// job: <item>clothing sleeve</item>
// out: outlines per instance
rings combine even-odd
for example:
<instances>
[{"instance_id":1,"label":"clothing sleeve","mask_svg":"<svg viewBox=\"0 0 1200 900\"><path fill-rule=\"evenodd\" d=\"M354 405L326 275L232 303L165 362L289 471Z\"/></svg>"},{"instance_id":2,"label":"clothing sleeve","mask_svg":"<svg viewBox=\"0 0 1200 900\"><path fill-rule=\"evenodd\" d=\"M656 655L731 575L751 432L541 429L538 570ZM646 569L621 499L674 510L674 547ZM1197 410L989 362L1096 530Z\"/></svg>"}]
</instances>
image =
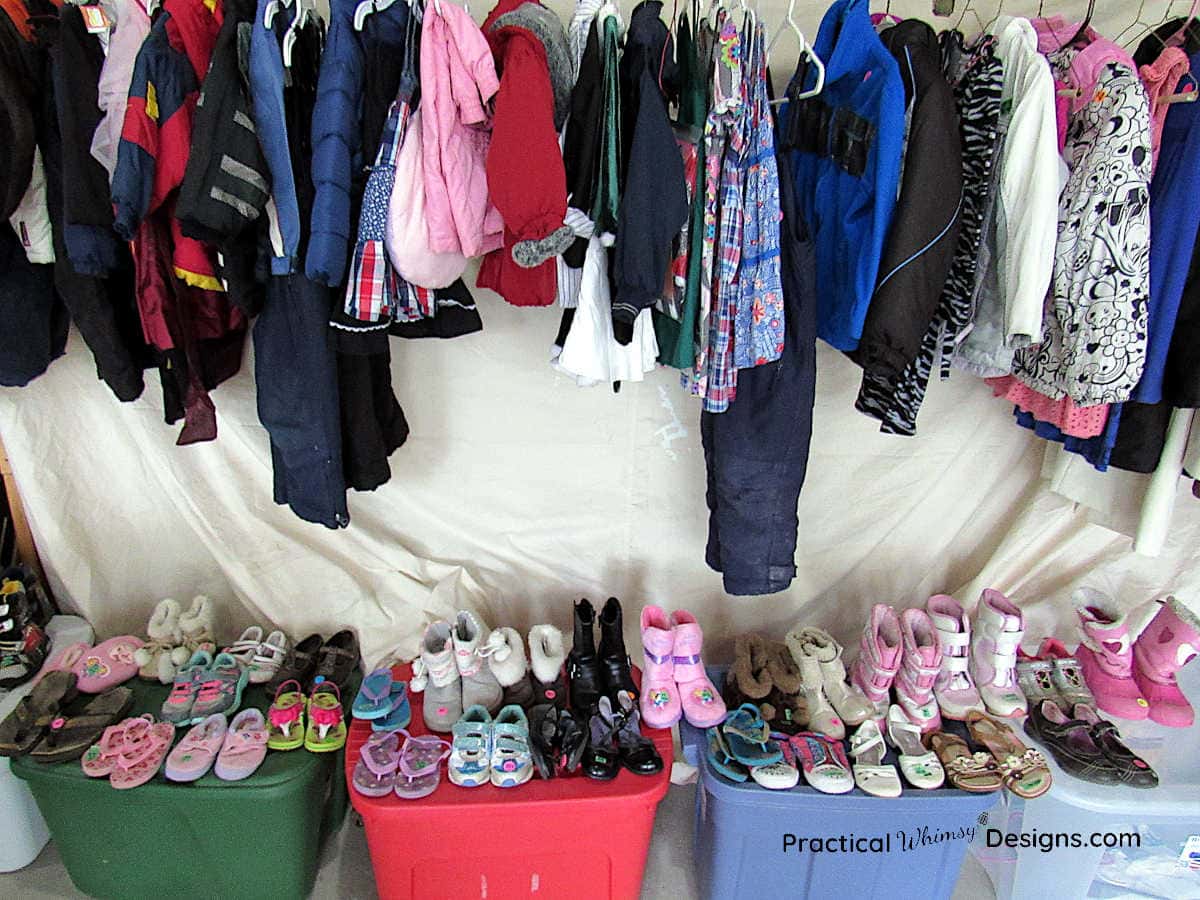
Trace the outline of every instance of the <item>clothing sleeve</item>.
<instances>
[{"instance_id":1,"label":"clothing sleeve","mask_svg":"<svg viewBox=\"0 0 1200 900\"><path fill-rule=\"evenodd\" d=\"M862 337L854 357L868 372L896 378L917 356L942 294L958 240L962 194L962 161L958 119L952 92L943 78L937 77L924 86L914 110L905 155L902 184L879 268L877 285L865 318Z\"/></svg>"},{"instance_id":2,"label":"clothing sleeve","mask_svg":"<svg viewBox=\"0 0 1200 900\"><path fill-rule=\"evenodd\" d=\"M618 216L614 269L615 279L612 313L615 332L619 341L632 336L632 325L638 314L655 303L661 293L665 276L672 259L672 243L681 230L689 212L683 162L668 118L664 101L655 80L648 71L642 70L639 109L631 148L627 179Z\"/></svg>"},{"instance_id":3,"label":"clothing sleeve","mask_svg":"<svg viewBox=\"0 0 1200 900\"><path fill-rule=\"evenodd\" d=\"M1017 349L1041 342L1045 299L1052 279L1058 230L1059 162L1054 82L1047 61L1039 56L1032 61L1033 69L1015 94L1015 101L1003 150L1000 190L1005 219L1002 228L1001 271L1005 308L1005 334L1009 347Z\"/></svg>"},{"instance_id":4,"label":"clothing sleeve","mask_svg":"<svg viewBox=\"0 0 1200 900\"><path fill-rule=\"evenodd\" d=\"M312 179L315 191L311 220L311 233L305 264L306 277L319 284L337 287L343 281L351 245L351 181L356 159L361 157L359 118L363 95L364 61L352 19L355 3L351 0L333 0L332 21L326 46L322 57L312 121Z\"/></svg>"},{"instance_id":5,"label":"clothing sleeve","mask_svg":"<svg viewBox=\"0 0 1200 900\"><path fill-rule=\"evenodd\" d=\"M131 82L112 186L112 199L114 211L114 229L124 240L132 240L140 223L150 209L156 174L156 161L160 148L159 107L156 83L152 80L150 46L147 42L137 57Z\"/></svg>"},{"instance_id":6,"label":"clothing sleeve","mask_svg":"<svg viewBox=\"0 0 1200 900\"><path fill-rule=\"evenodd\" d=\"M504 73L496 96L493 134L486 165L488 187L493 203L504 221L508 246L523 241L539 241L562 227L566 210L565 170L554 124L554 103L549 72L544 52L529 45L530 38L510 37L504 56Z\"/></svg>"},{"instance_id":7,"label":"clothing sleeve","mask_svg":"<svg viewBox=\"0 0 1200 900\"><path fill-rule=\"evenodd\" d=\"M859 342L872 297L879 280L887 274L881 270L885 245L895 213L904 154L906 106L903 85L895 61L888 55L891 77L885 77L880 97L879 117L874 144L876 157L873 172L874 179L868 229L862 235L867 245L851 256L855 264L854 281L855 314L850 326L855 349ZM847 233L853 235L857 229L847 225ZM856 213L848 211L847 219L852 219Z\"/></svg>"}]
</instances>

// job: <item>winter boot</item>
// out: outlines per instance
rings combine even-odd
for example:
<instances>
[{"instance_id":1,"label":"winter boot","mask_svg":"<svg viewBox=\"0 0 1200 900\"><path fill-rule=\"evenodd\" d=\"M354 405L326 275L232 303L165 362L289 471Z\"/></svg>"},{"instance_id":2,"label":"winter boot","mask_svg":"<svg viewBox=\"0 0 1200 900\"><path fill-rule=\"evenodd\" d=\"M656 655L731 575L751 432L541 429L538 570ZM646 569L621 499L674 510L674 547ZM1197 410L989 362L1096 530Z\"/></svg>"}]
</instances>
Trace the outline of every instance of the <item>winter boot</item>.
<instances>
[{"instance_id":1,"label":"winter boot","mask_svg":"<svg viewBox=\"0 0 1200 900\"><path fill-rule=\"evenodd\" d=\"M1082 640L1075 653L1086 682L1100 710L1117 717L1137 720L1146 718L1149 712L1148 702L1133 675L1134 658L1127 614L1121 611L1107 595L1090 588L1082 588L1073 593L1072 600L1080 619Z\"/></svg>"},{"instance_id":2,"label":"winter boot","mask_svg":"<svg viewBox=\"0 0 1200 900\"><path fill-rule=\"evenodd\" d=\"M476 704L484 707L494 716L503 705L503 690L489 667L485 663L485 655L490 631L484 628L472 612L463 610L457 614L453 635L456 663L461 679L462 701L465 710Z\"/></svg>"},{"instance_id":3,"label":"winter boot","mask_svg":"<svg viewBox=\"0 0 1200 900\"><path fill-rule=\"evenodd\" d=\"M923 734L940 730L941 720L938 704L933 693L935 682L941 670L942 654L938 631L927 613L920 609L911 608L903 611L900 618L904 648L900 668L894 683L897 702L912 723L919 726Z\"/></svg>"},{"instance_id":4,"label":"winter boot","mask_svg":"<svg viewBox=\"0 0 1200 900\"><path fill-rule=\"evenodd\" d=\"M861 690L847 683L846 671L842 660L843 648L829 633L819 628L809 627L802 629L799 635L800 643L807 645L810 652L814 654L820 665L824 694L846 726L857 726L873 715L875 707Z\"/></svg>"},{"instance_id":5,"label":"winter boot","mask_svg":"<svg viewBox=\"0 0 1200 900\"><path fill-rule=\"evenodd\" d=\"M801 689L805 700L810 731L817 732L835 740L845 739L846 733L845 724L830 702L824 688L824 682L818 646L803 640L804 629L791 631L785 640L801 672L802 685Z\"/></svg>"},{"instance_id":6,"label":"winter boot","mask_svg":"<svg viewBox=\"0 0 1200 900\"><path fill-rule=\"evenodd\" d=\"M599 656L604 678L604 692L615 702L620 691L628 691L633 697L638 698L638 689L632 678L630 658L626 649L623 636L623 616L620 602L614 597L609 597L600 614L600 635Z\"/></svg>"},{"instance_id":7,"label":"winter boot","mask_svg":"<svg viewBox=\"0 0 1200 900\"><path fill-rule=\"evenodd\" d=\"M674 671L674 633L665 612L658 606L651 605L642 608L640 624L644 657L642 687L640 704L642 720L652 728L669 728L682 717L682 708Z\"/></svg>"},{"instance_id":8,"label":"winter boot","mask_svg":"<svg viewBox=\"0 0 1200 900\"><path fill-rule=\"evenodd\" d=\"M927 602L926 610L937 631L942 653L941 668L934 686L934 692L943 718L964 721L971 710L983 711L982 701L969 673L970 621L960 604L951 595L933 595Z\"/></svg>"},{"instance_id":9,"label":"winter boot","mask_svg":"<svg viewBox=\"0 0 1200 900\"><path fill-rule=\"evenodd\" d=\"M414 661L413 671L414 675L409 686L410 691L423 694L423 714L426 727L433 732L449 733L463 712L461 678L456 664L452 637L453 627L447 621L437 621L427 626L422 640L420 657Z\"/></svg>"},{"instance_id":10,"label":"winter boot","mask_svg":"<svg viewBox=\"0 0 1200 900\"><path fill-rule=\"evenodd\" d=\"M1015 670L1017 655L1023 635L1023 617L1019 608L1000 592L989 588L984 590L975 611L971 640L968 670L989 712L1000 717L1018 717L1026 714L1027 704L1018 684Z\"/></svg>"},{"instance_id":11,"label":"winter boot","mask_svg":"<svg viewBox=\"0 0 1200 900\"><path fill-rule=\"evenodd\" d=\"M677 610L672 615L674 677L676 682L683 714L692 726L698 728L712 727L724 721L727 711L719 693L707 675L702 658L703 632L694 615L685 610Z\"/></svg>"},{"instance_id":12,"label":"winter boot","mask_svg":"<svg viewBox=\"0 0 1200 900\"><path fill-rule=\"evenodd\" d=\"M1193 709L1177 685L1175 673L1200 652L1200 617L1173 597L1169 597L1134 644L1134 677L1149 705L1149 717L1154 721L1170 727L1190 727L1194 720Z\"/></svg>"},{"instance_id":13,"label":"winter boot","mask_svg":"<svg viewBox=\"0 0 1200 900\"><path fill-rule=\"evenodd\" d=\"M494 630L489 638L488 644L489 648L488 665L493 675L503 690L503 706L517 705L527 710L534 704L534 692L530 680L524 642L517 630L510 627L502 627Z\"/></svg>"},{"instance_id":14,"label":"winter boot","mask_svg":"<svg viewBox=\"0 0 1200 900\"><path fill-rule=\"evenodd\" d=\"M574 621L573 644L567 663L571 707L583 721L589 721L599 700L605 689L604 670L596 653L594 634L595 612L589 600L583 599L574 605Z\"/></svg>"},{"instance_id":15,"label":"winter boot","mask_svg":"<svg viewBox=\"0 0 1200 900\"><path fill-rule=\"evenodd\" d=\"M860 689L874 707L874 718L879 722L885 722L890 705L890 690L900 665L903 646L900 622L893 608L884 604L875 604L871 611L869 620L863 631L860 643L860 651L851 668L851 682Z\"/></svg>"},{"instance_id":16,"label":"winter boot","mask_svg":"<svg viewBox=\"0 0 1200 900\"><path fill-rule=\"evenodd\" d=\"M531 627L528 636L532 686L535 705L550 704L561 710L567 707L567 684L564 667L566 653L562 631L551 625L544 624Z\"/></svg>"}]
</instances>

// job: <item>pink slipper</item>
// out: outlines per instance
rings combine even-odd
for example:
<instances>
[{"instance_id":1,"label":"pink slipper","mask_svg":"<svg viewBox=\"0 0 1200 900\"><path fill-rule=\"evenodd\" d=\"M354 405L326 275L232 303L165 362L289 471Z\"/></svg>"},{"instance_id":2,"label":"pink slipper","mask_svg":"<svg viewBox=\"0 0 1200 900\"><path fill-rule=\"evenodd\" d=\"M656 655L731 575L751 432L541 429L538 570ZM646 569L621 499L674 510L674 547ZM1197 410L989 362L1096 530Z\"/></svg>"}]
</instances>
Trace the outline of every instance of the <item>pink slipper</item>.
<instances>
[{"instance_id":1,"label":"pink slipper","mask_svg":"<svg viewBox=\"0 0 1200 900\"><path fill-rule=\"evenodd\" d=\"M257 707L241 710L230 722L214 766L214 772L218 778L227 781L237 781L247 778L255 772L266 756L268 735L267 724L262 712Z\"/></svg>"},{"instance_id":2,"label":"pink slipper","mask_svg":"<svg viewBox=\"0 0 1200 900\"><path fill-rule=\"evenodd\" d=\"M689 723L697 728L707 728L721 723L727 715L727 709L718 691L708 677L702 660L703 632L694 615L685 610L677 610L672 615L674 678L676 682L683 713Z\"/></svg>"},{"instance_id":3,"label":"pink slipper","mask_svg":"<svg viewBox=\"0 0 1200 900\"><path fill-rule=\"evenodd\" d=\"M651 605L643 608L641 615L641 632L644 655L644 661L640 700L642 722L652 728L669 728L682 717L682 707L674 675L675 665L673 656L675 636L665 612L658 606Z\"/></svg>"},{"instance_id":4,"label":"pink slipper","mask_svg":"<svg viewBox=\"0 0 1200 900\"><path fill-rule=\"evenodd\" d=\"M81 655L74 668L77 678L77 688L80 692L97 694L123 683L136 675L139 667L135 660L135 652L144 645L139 638L127 635L109 639Z\"/></svg>"},{"instance_id":5,"label":"pink slipper","mask_svg":"<svg viewBox=\"0 0 1200 900\"><path fill-rule=\"evenodd\" d=\"M223 746L228 729L227 721L223 713L214 713L192 728L166 758L165 774L169 780L179 782L195 781L205 775L212 766Z\"/></svg>"},{"instance_id":6,"label":"pink slipper","mask_svg":"<svg viewBox=\"0 0 1200 900\"><path fill-rule=\"evenodd\" d=\"M150 781L158 772L170 748L175 732L174 727L169 723L157 722L151 725L145 738L130 743L128 750L117 755L110 779L113 788L121 790L135 788Z\"/></svg>"},{"instance_id":7,"label":"pink slipper","mask_svg":"<svg viewBox=\"0 0 1200 900\"><path fill-rule=\"evenodd\" d=\"M83 655L92 649L92 645L85 642L76 642L65 646L60 650L56 651L47 661L32 681L32 685L36 686L47 673L54 671L74 672Z\"/></svg>"}]
</instances>

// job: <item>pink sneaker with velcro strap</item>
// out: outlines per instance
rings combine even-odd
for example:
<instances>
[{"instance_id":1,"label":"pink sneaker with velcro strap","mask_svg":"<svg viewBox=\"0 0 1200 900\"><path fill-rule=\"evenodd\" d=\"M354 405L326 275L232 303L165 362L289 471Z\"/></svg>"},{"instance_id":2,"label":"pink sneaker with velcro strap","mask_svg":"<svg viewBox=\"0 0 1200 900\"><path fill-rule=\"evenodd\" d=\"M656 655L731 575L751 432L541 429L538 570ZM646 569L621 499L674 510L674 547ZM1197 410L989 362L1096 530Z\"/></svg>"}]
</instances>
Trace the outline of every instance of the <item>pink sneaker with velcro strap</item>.
<instances>
[{"instance_id":1,"label":"pink sneaker with velcro strap","mask_svg":"<svg viewBox=\"0 0 1200 900\"><path fill-rule=\"evenodd\" d=\"M885 721L890 705L890 691L900 666L903 644L900 622L893 608L885 604L875 604L871 611L869 620L863 631L860 643L860 651L851 668L851 682L860 689L873 704L877 721Z\"/></svg>"}]
</instances>

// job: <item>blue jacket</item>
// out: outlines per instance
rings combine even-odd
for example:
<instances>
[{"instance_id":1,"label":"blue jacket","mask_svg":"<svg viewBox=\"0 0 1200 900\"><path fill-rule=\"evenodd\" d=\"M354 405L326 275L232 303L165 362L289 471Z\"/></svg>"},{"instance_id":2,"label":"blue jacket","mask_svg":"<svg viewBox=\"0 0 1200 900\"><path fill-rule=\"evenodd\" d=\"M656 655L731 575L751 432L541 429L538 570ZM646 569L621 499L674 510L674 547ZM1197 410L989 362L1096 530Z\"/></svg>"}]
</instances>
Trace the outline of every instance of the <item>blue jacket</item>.
<instances>
[{"instance_id":1,"label":"blue jacket","mask_svg":"<svg viewBox=\"0 0 1200 900\"><path fill-rule=\"evenodd\" d=\"M403 46L409 11L407 2L397 2L369 16L370 28L362 32L354 30L353 18L359 0L331 0L329 29L322 59L312 126L312 177L315 190L310 239L305 261L306 276L312 281L331 286L341 285L359 224L351 220L351 192L356 173L362 172L366 155L373 156L377 148L371 148L364 156L361 132L368 34L397 46Z\"/></svg>"},{"instance_id":2,"label":"blue jacket","mask_svg":"<svg viewBox=\"0 0 1200 900\"><path fill-rule=\"evenodd\" d=\"M813 232L817 263L818 335L837 349L848 351L858 348L898 193L905 131L905 93L897 63L879 39L871 23L868 0L837 0L825 15L813 48L826 67L826 82L822 93L811 99L790 103L786 143L797 150L793 155L797 198ZM797 70L806 88L815 84L815 73ZM798 78L789 89L789 95L802 87Z\"/></svg>"}]
</instances>

